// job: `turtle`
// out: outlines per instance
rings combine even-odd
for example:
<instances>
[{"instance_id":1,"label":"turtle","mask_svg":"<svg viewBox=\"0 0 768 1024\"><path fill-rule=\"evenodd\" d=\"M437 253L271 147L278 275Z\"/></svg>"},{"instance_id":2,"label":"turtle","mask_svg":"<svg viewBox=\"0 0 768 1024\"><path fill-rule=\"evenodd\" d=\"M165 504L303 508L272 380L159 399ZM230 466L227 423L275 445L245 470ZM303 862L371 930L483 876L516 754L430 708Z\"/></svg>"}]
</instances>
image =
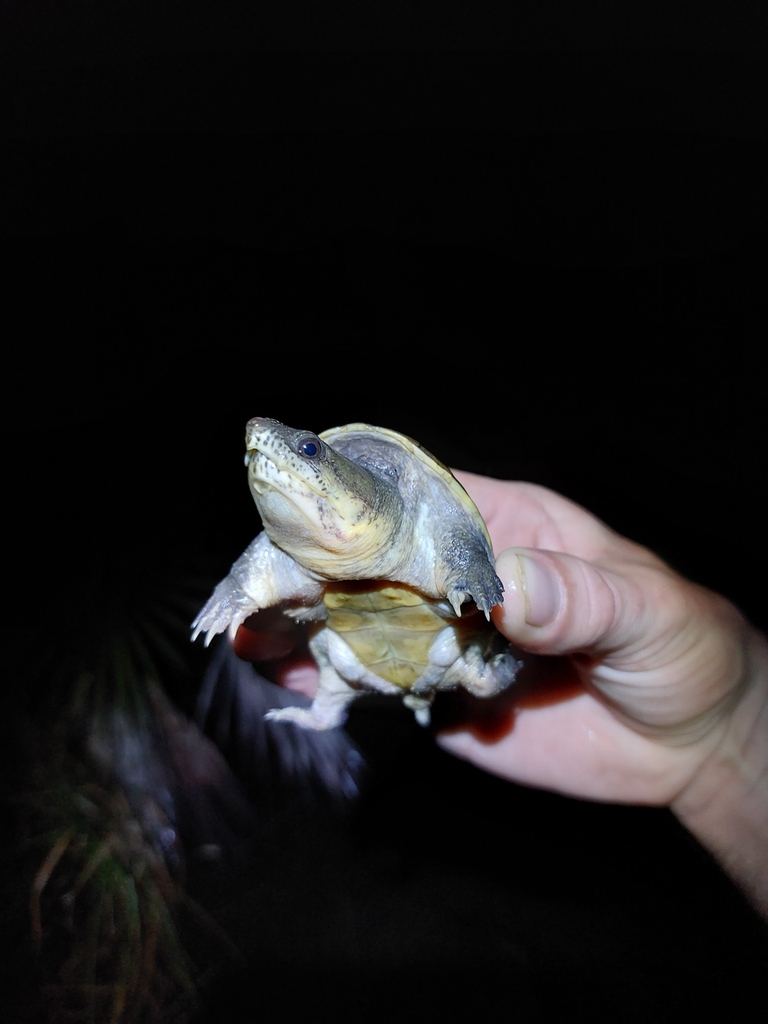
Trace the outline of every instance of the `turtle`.
<instances>
[{"instance_id":1,"label":"turtle","mask_svg":"<svg viewBox=\"0 0 768 1024\"><path fill-rule=\"evenodd\" d=\"M429 725L431 704L436 691L461 687L482 698L495 695L513 683L519 664L489 618L492 607L503 602L503 585L496 574L490 537L478 509L448 468L407 435L365 423L353 423L316 434L258 416L246 424L246 461L250 488L264 528L233 565L193 622L193 640L204 631L207 645L214 635L228 631L232 639L241 623L253 613L279 604L286 615L310 624L310 650L319 668L318 690L311 706L273 709L266 717L314 729L329 729L344 724L350 702L367 691L401 696L420 724Z\"/></svg>"}]
</instances>

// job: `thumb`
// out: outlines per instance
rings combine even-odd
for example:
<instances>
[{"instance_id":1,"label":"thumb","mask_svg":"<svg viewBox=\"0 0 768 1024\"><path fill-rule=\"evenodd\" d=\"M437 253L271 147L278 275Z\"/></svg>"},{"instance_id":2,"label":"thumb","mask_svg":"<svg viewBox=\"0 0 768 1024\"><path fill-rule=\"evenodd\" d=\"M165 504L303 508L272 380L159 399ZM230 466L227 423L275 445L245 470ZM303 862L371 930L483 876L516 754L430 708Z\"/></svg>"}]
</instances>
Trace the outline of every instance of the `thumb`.
<instances>
[{"instance_id":1,"label":"thumb","mask_svg":"<svg viewBox=\"0 0 768 1024\"><path fill-rule=\"evenodd\" d=\"M621 650L641 640L647 627L648 603L645 588L637 584L636 573L644 575L642 566L633 565L633 579L567 554L522 548L511 548L501 553L497 561L497 571L504 585L504 604L495 608L493 618L498 629L515 644L531 652L547 655L561 655L579 652L600 655Z\"/></svg>"}]
</instances>

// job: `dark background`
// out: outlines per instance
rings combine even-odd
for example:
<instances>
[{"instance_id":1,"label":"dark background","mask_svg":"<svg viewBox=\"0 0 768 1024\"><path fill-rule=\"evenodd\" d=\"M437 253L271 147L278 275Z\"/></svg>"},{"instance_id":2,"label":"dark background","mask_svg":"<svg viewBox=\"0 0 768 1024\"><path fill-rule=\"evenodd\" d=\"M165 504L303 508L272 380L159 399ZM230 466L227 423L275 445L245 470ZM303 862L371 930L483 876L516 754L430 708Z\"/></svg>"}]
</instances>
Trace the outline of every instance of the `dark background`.
<instances>
[{"instance_id":1,"label":"dark background","mask_svg":"<svg viewBox=\"0 0 768 1024\"><path fill-rule=\"evenodd\" d=\"M575 499L698 581L726 593L764 628L765 296L768 265L765 141L765 14L753 4L539 4L321 3L56 6L2 9L2 318L9 614L9 722L18 708L18 679L30 650L73 646L98 618L92 609L189 574L193 607L258 529L241 464L243 425L257 413L316 430L359 419L406 431L454 466L544 483ZM519 1018L638 1020L675 1015L757 1020L766 934L733 888L664 811L589 805L517 789L445 758L395 710L353 715L352 727L373 767L373 783L351 824L286 810L244 867L198 879L201 892L247 955L242 976L213 965L207 999L224 1020L244 998L252 1013L314 1014L319 1001L346 1017L486 1014L502 996ZM185 652L186 668L169 671L166 687L189 709L203 654Z\"/></svg>"}]
</instances>

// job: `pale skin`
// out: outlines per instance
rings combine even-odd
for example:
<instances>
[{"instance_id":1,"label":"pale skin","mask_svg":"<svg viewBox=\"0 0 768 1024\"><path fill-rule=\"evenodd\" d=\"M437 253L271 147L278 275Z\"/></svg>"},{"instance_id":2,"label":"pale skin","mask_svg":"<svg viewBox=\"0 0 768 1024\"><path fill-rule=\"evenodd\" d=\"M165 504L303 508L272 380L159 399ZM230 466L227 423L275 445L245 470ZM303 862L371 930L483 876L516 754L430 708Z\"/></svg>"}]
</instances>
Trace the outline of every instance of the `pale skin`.
<instances>
[{"instance_id":1,"label":"pale skin","mask_svg":"<svg viewBox=\"0 0 768 1024\"><path fill-rule=\"evenodd\" d=\"M486 520L497 556L497 571L505 587L504 604L493 609L495 626L527 657L519 681L502 696L486 703L462 698L463 719L438 729L437 742L445 749L483 769L516 782L586 799L667 806L714 856L764 915L768 917L768 643L725 598L683 579L648 550L616 534L583 509L555 493L534 485L498 481L462 472L457 473ZM276 658L288 653L294 641L291 632L273 633L273 616L256 633L241 629L235 648L245 657ZM280 672L284 684L312 695L317 673L305 662L283 661Z\"/></svg>"}]
</instances>

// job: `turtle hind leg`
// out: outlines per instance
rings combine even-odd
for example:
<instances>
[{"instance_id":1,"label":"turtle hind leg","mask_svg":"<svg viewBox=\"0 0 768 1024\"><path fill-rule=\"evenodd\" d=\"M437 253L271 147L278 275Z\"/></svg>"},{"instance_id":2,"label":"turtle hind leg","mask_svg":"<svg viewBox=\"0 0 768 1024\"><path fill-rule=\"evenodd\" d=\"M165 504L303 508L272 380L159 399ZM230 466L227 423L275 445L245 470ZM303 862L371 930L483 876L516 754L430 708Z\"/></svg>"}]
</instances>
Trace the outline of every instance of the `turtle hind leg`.
<instances>
[{"instance_id":1,"label":"turtle hind leg","mask_svg":"<svg viewBox=\"0 0 768 1024\"><path fill-rule=\"evenodd\" d=\"M328 652L328 645L332 635L330 630L324 629L319 632L310 643L310 649L318 664L319 671L318 688L310 708L290 707L272 710L265 715L266 719L271 721L292 722L306 729L325 730L343 725L346 720L348 705L362 693L360 689L348 684L331 662Z\"/></svg>"},{"instance_id":2,"label":"turtle hind leg","mask_svg":"<svg viewBox=\"0 0 768 1024\"><path fill-rule=\"evenodd\" d=\"M270 721L291 722L307 729L324 730L335 728L345 723L349 705L361 692L349 686L342 680L331 666L323 666L320 671L318 689L312 704L308 708L295 706L271 710L265 715L265 719Z\"/></svg>"},{"instance_id":3,"label":"turtle hind leg","mask_svg":"<svg viewBox=\"0 0 768 1024\"><path fill-rule=\"evenodd\" d=\"M305 729L320 730L328 730L343 725L346 720L348 703L356 696L353 692L346 700L329 701L316 699L309 708L291 707L271 710L264 715L266 721L291 722Z\"/></svg>"},{"instance_id":4,"label":"turtle hind leg","mask_svg":"<svg viewBox=\"0 0 768 1024\"><path fill-rule=\"evenodd\" d=\"M477 697L488 698L496 695L512 684L521 665L513 656L508 648L489 655L484 652L481 644L471 644L447 671L444 678L443 685L461 686Z\"/></svg>"}]
</instances>

